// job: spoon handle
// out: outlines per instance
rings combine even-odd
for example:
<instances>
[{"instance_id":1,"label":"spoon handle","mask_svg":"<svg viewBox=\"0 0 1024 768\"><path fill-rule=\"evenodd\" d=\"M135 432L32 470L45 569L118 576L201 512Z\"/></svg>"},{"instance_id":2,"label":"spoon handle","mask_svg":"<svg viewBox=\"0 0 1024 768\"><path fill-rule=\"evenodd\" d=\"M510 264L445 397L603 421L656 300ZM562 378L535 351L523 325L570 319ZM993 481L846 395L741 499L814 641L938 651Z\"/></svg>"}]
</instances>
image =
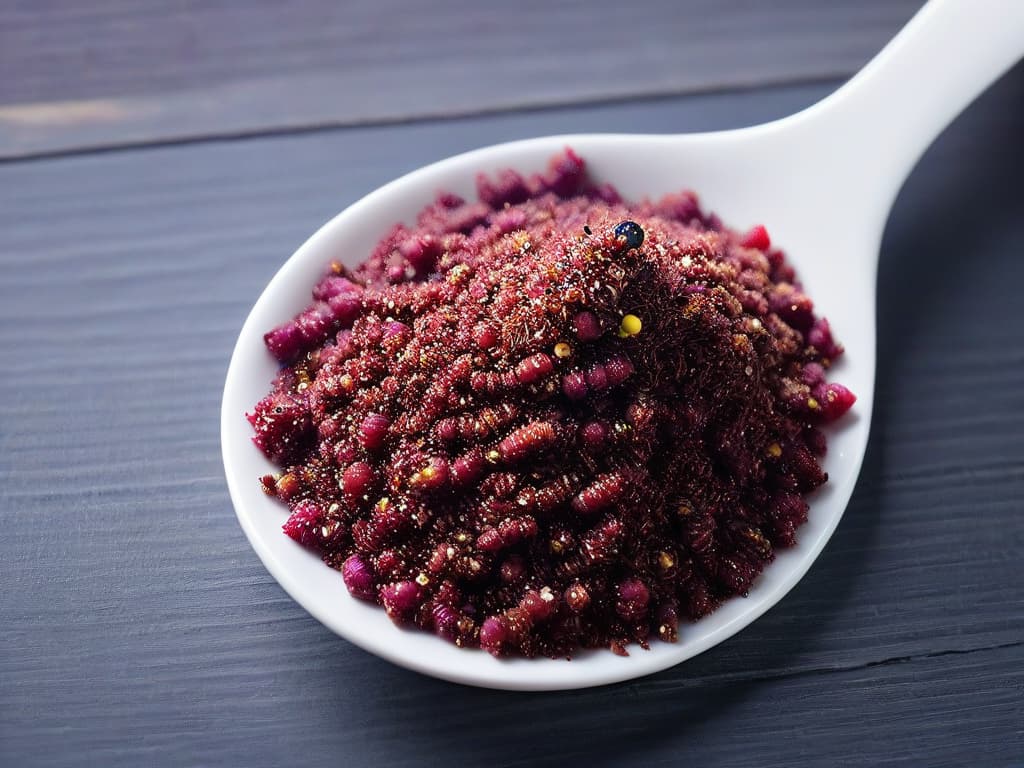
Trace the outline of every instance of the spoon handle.
<instances>
[{"instance_id":1,"label":"spoon handle","mask_svg":"<svg viewBox=\"0 0 1024 768\"><path fill-rule=\"evenodd\" d=\"M1024 0L931 0L869 64L834 94L799 115L814 129L807 134L837 139L824 149L844 181L868 183L875 190L888 181L891 198L879 201L886 210L916 161L940 133L968 105L1024 55Z\"/></svg>"}]
</instances>

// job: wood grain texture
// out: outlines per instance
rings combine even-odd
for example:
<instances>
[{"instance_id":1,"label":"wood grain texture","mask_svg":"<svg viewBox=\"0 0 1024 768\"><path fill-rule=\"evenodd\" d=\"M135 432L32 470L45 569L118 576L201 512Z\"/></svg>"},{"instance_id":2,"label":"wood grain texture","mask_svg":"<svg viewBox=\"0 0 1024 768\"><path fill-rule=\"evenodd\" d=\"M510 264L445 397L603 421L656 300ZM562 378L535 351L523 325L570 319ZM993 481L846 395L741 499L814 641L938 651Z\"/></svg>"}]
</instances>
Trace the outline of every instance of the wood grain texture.
<instances>
[{"instance_id":1,"label":"wood grain texture","mask_svg":"<svg viewBox=\"0 0 1024 768\"><path fill-rule=\"evenodd\" d=\"M56 152L75 148L300 129L313 125L347 125L697 91L846 76L867 62L921 5L921 0L869 0L823 3L816 0L781 0L766 4L727 0L651 0L641 3L525 0L516 4L451 0L422 3L400 0L310 1L297 8L274 0L193 2L113 0L85 3L35 0L0 5L0 157Z\"/></svg>"},{"instance_id":2,"label":"wood grain texture","mask_svg":"<svg viewBox=\"0 0 1024 768\"><path fill-rule=\"evenodd\" d=\"M333 636L290 600L263 569L234 519L220 466L217 411L229 353L247 310L283 259L322 221L375 186L423 162L474 146L538 134L593 130L692 131L758 122L806 106L829 89L815 86L313 134L6 164L0 170L0 425L0 762L4 765L494 765L678 765L681 760L724 766L867 765L1017 765L1024 752L1024 591L1019 574L1024 548L1024 341L1018 294L1024 279L1022 205L1024 67L1018 67L957 122L925 157L899 198L886 235L881 262L879 380L871 444L856 493L836 536L803 582L772 611L736 637L691 662L644 680L599 690L547 695L520 695L459 688L392 667Z\"/></svg>"}]
</instances>

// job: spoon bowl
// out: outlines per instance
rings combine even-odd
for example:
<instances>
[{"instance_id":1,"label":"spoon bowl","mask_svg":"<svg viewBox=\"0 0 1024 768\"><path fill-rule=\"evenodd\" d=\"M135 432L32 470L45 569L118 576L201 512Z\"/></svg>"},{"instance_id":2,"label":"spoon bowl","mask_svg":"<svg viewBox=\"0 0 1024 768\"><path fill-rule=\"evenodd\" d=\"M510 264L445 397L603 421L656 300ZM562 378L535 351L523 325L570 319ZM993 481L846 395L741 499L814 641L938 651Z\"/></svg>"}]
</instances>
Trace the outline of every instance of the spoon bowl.
<instances>
[{"instance_id":1,"label":"spoon bowl","mask_svg":"<svg viewBox=\"0 0 1024 768\"><path fill-rule=\"evenodd\" d=\"M1018 58L1024 47L1024 16L1010 1L933 0L863 72L826 100L792 117L748 129L678 136L611 135L591 134L549 137L492 146L424 167L376 190L332 219L302 245L272 280L244 324L229 367L222 408L222 447L229 489L241 526L268 569L292 597L329 628L365 649L402 666L452 681L495 688L541 690L588 687L634 678L673 666L730 637L778 602L810 568L836 528L853 491L867 444L873 397L875 365L875 282L878 247L892 200L917 157L956 114ZM262 493L257 478L276 469L250 441L251 430L243 415L263 396L278 367L263 345L262 334L307 306L310 289L332 258L354 267L397 220L410 222L441 188L474 200L474 176L510 167L524 173L542 170L550 157L568 145L585 159L592 179L614 184L626 200L654 197L686 187L699 191L703 206L736 228L765 223L774 242L784 249L820 313L826 316L847 352L830 374L859 396L854 410L827 431L829 450L823 464L830 481L810 498L809 521L799 529L797 546L779 551L745 598L729 600L707 618L681 627L679 643L653 643L649 651L634 649L626 659L604 651L581 652L571 660L498 660L483 652L460 649L426 633L396 629L380 608L350 598L339 574L280 532L285 510ZM917 96L916 91L940 59L943 46L964 40L965 30L979 36L974 58L949 77L945 93ZM1009 23L995 18L1001 9L1013 17Z\"/></svg>"}]
</instances>

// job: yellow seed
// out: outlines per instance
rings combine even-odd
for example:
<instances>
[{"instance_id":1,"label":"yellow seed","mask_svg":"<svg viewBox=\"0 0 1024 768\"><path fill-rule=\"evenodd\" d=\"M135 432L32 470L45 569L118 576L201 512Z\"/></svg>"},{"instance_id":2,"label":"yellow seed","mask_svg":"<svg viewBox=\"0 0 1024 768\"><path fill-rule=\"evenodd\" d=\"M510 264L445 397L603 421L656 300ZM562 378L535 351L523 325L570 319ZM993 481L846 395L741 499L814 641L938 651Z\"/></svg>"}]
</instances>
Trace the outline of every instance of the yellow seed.
<instances>
[{"instance_id":1,"label":"yellow seed","mask_svg":"<svg viewBox=\"0 0 1024 768\"><path fill-rule=\"evenodd\" d=\"M638 316L631 314L627 314L622 319L620 326L620 332L628 336L633 336L639 334L642 328L642 321Z\"/></svg>"},{"instance_id":2,"label":"yellow seed","mask_svg":"<svg viewBox=\"0 0 1024 768\"><path fill-rule=\"evenodd\" d=\"M678 507L677 512L680 516L687 516L691 514L693 510L689 505L684 503Z\"/></svg>"},{"instance_id":3,"label":"yellow seed","mask_svg":"<svg viewBox=\"0 0 1024 768\"><path fill-rule=\"evenodd\" d=\"M429 578L426 574L421 572L417 576L415 580L418 585L426 587L429 583Z\"/></svg>"},{"instance_id":4,"label":"yellow seed","mask_svg":"<svg viewBox=\"0 0 1024 768\"><path fill-rule=\"evenodd\" d=\"M808 398L807 405L810 410L817 410L820 408L820 404L818 402L815 398L811 397L812 398Z\"/></svg>"},{"instance_id":5,"label":"yellow seed","mask_svg":"<svg viewBox=\"0 0 1024 768\"><path fill-rule=\"evenodd\" d=\"M767 447L767 454L773 458L778 458L781 456L782 452L781 446L777 443L773 443Z\"/></svg>"},{"instance_id":6,"label":"yellow seed","mask_svg":"<svg viewBox=\"0 0 1024 768\"><path fill-rule=\"evenodd\" d=\"M554 347L554 354L559 358L568 358L572 353L572 348L567 342L559 342Z\"/></svg>"},{"instance_id":7,"label":"yellow seed","mask_svg":"<svg viewBox=\"0 0 1024 768\"><path fill-rule=\"evenodd\" d=\"M500 460L501 456L499 452L495 449L491 449L485 456L486 460L491 463L496 463Z\"/></svg>"},{"instance_id":8,"label":"yellow seed","mask_svg":"<svg viewBox=\"0 0 1024 768\"><path fill-rule=\"evenodd\" d=\"M675 565L674 559L666 552L663 551L659 553L659 564L662 570L667 571Z\"/></svg>"},{"instance_id":9,"label":"yellow seed","mask_svg":"<svg viewBox=\"0 0 1024 768\"><path fill-rule=\"evenodd\" d=\"M550 540L550 551L556 554L560 554L564 550L564 546L561 541L557 540Z\"/></svg>"}]
</instances>

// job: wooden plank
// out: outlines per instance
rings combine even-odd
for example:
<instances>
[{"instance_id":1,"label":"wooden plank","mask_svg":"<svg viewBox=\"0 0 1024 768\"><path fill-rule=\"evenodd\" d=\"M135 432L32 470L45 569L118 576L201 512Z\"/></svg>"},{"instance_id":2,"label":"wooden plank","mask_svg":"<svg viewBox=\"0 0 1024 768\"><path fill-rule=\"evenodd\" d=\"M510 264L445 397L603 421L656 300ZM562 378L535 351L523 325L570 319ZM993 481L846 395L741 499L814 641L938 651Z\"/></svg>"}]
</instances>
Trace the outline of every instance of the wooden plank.
<instances>
[{"instance_id":1,"label":"wooden plank","mask_svg":"<svg viewBox=\"0 0 1024 768\"><path fill-rule=\"evenodd\" d=\"M539 0L502 4L455 0L425 3L403 0L303 3L301 11L277 2L140 3L118 0L85 4L44 1L0 5L0 157L24 156L80 148L388 121L740 87L845 76L862 66L921 5L921 0L874 0L849 4L791 0L762 4L701 0L653 0L641 7L613 1L554 3Z\"/></svg>"},{"instance_id":2,"label":"wooden plank","mask_svg":"<svg viewBox=\"0 0 1024 768\"><path fill-rule=\"evenodd\" d=\"M590 129L663 131L728 127L768 119L813 102L828 90L820 86L602 107L12 163L0 167L0 351L6 366L0 381L0 622L0 763L16 765L281 764L335 765L341 754L353 764L548 764L677 764L681 754L723 765L865 764L962 764L978 754L985 765L1008 765L1022 753L1020 673L1024 610L1019 564L1024 552L1024 329L1016 318L1018 285L1024 284L1021 175L1024 67L1018 67L964 116L925 157L898 201L884 244L880 284L878 409L868 459L848 514L823 556L793 593L743 633L694 661L648 679L604 690L545 696L522 696L460 689L394 668L332 636L286 597L251 552L233 516L222 476L218 446L219 393L233 340L251 303L288 252L329 215L380 183L420 163L469 147L536 134Z\"/></svg>"},{"instance_id":3,"label":"wooden plank","mask_svg":"<svg viewBox=\"0 0 1024 768\"><path fill-rule=\"evenodd\" d=\"M217 765L335 767L339 765L406 766L632 766L675 767L682 760L724 768L791 768L795 765L1017 767L1024 750L1022 691L1024 684L1024 655L1020 646L886 663L816 674L734 681L667 673L637 684L570 693L518 694L465 688L421 678L379 661L337 654L332 637L311 642L306 633L266 619L275 606L259 606L259 617L239 628L239 647L229 648L207 626L193 625L186 636L177 631L128 635L162 655L161 662L140 667L106 653L83 658L81 663L114 669L98 689L94 678L59 678L46 667L38 670L37 698L11 712L0 725L0 755L21 768L62 766ZM57 721L50 709L56 702L74 716ZM266 642L270 632L291 643ZM232 650L240 659L219 667Z\"/></svg>"}]
</instances>

